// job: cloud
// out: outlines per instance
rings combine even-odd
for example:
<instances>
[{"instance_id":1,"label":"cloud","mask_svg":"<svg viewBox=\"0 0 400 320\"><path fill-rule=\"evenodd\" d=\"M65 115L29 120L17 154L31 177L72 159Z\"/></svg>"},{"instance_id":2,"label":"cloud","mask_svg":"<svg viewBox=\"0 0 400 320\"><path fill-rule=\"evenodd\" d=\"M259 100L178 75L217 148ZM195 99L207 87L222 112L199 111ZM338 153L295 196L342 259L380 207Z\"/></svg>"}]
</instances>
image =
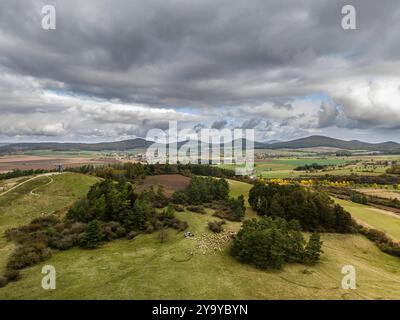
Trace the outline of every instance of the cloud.
<instances>
[{"instance_id":1,"label":"cloud","mask_svg":"<svg viewBox=\"0 0 400 320\"><path fill-rule=\"evenodd\" d=\"M321 108L318 112L318 127L320 128L324 128L335 124L338 116L339 112L337 108L333 103L325 101L324 100L321 104Z\"/></svg>"},{"instance_id":2,"label":"cloud","mask_svg":"<svg viewBox=\"0 0 400 320\"><path fill-rule=\"evenodd\" d=\"M150 126L163 125L174 118L188 128L203 122L212 127L255 127L265 132L259 135L279 139L300 134L331 133L330 128L343 128L339 133L351 136L357 132L380 132L382 137L391 137L400 126L400 74L400 47L397 31L400 27L400 6L397 0L387 0L384 5L372 0L346 2L356 6L358 30L354 32L343 30L340 25L342 3L337 1L254 0L250 3L238 0L204 1L120 0L98 0L94 3L75 0L66 1L56 0L41 1L3 0L0 5L0 111L2 115L0 139L5 135L27 139L46 136L69 140L110 139L143 134ZM45 4L55 5L57 12L57 29L49 32L42 31L40 8Z\"/></svg>"},{"instance_id":3,"label":"cloud","mask_svg":"<svg viewBox=\"0 0 400 320\"><path fill-rule=\"evenodd\" d=\"M240 128L243 129L253 129L259 125L261 123L262 119L256 118L250 118L252 119L245 120L242 124Z\"/></svg>"},{"instance_id":4,"label":"cloud","mask_svg":"<svg viewBox=\"0 0 400 320\"><path fill-rule=\"evenodd\" d=\"M215 120L211 126L212 129L223 129L228 123L228 121L226 120L216 120L216 122Z\"/></svg>"}]
</instances>

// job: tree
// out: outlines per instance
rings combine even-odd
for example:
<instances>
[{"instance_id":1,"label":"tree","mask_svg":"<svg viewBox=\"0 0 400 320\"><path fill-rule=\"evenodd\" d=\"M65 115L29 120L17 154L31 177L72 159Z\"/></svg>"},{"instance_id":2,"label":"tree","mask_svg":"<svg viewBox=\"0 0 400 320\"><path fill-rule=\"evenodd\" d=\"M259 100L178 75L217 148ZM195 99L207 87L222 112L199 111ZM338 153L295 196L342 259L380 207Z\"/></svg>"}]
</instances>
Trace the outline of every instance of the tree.
<instances>
[{"instance_id":1,"label":"tree","mask_svg":"<svg viewBox=\"0 0 400 320\"><path fill-rule=\"evenodd\" d=\"M146 228L147 222L152 211L152 207L145 197L139 197L135 202L133 208L126 210L126 213L124 221L124 225L127 230L145 230Z\"/></svg>"},{"instance_id":2,"label":"tree","mask_svg":"<svg viewBox=\"0 0 400 320\"><path fill-rule=\"evenodd\" d=\"M161 215L161 219L166 220L174 219L175 217L175 210L173 205L172 204L168 204L167 209L162 211Z\"/></svg>"},{"instance_id":3,"label":"tree","mask_svg":"<svg viewBox=\"0 0 400 320\"><path fill-rule=\"evenodd\" d=\"M160 243L163 243L167 241L168 239L168 231L164 228L162 228L159 233L158 236L158 240L159 238Z\"/></svg>"},{"instance_id":4,"label":"tree","mask_svg":"<svg viewBox=\"0 0 400 320\"><path fill-rule=\"evenodd\" d=\"M320 235L317 233L312 233L308 242L305 249L305 262L310 263L316 263L320 258L321 253L323 253L322 248L321 250L323 242L320 239Z\"/></svg>"},{"instance_id":5,"label":"tree","mask_svg":"<svg viewBox=\"0 0 400 320\"><path fill-rule=\"evenodd\" d=\"M86 248L96 248L103 238L103 232L102 232L100 224L98 220L92 220L92 221L88 223L85 234L84 235L81 241L81 245Z\"/></svg>"},{"instance_id":6,"label":"tree","mask_svg":"<svg viewBox=\"0 0 400 320\"><path fill-rule=\"evenodd\" d=\"M354 232L353 222L350 214L343 209L340 205L336 204L334 208L335 218L335 230L340 233L349 233Z\"/></svg>"},{"instance_id":7,"label":"tree","mask_svg":"<svg viewBox=\"0 0 400 320\"><path fill-rule=\"evenodd\" d=\"M244 196L242 195L240 195L237 199L231 198L230 200L230 204L232 212L232 220L236 221L240 221L244 218L245 214Z\"/></svg>"}]
</instances>

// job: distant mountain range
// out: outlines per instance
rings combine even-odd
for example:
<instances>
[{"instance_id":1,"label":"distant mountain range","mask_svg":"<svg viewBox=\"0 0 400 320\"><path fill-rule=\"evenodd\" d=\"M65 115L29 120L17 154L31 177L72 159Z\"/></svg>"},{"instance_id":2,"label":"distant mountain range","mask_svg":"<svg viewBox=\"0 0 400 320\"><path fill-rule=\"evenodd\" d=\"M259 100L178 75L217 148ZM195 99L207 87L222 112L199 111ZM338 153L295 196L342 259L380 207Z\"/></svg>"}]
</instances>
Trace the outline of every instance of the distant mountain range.
<instances>
[{"instance_id":1,"label":"distant mountain range","mask_svg":"<svg viewBox=\"0 0 400 320\"><path fill-rule=\"evenodd\" d=\"M279 141L259 142L254 143L255 149L298 149L305 148L328 147L349 150L357 150L378 151L388 153L400 153L400 144L392 141L377 143L369 143L356 140L347 141L323 136L315 135L299 139L283 142ZM90 143L17 143L0 146L0 154L22 152L32 150L74 151L79 151L83 150L92 151L123 151L133 149L148 148L153 142L140 138L133 139L114 142ZM179 145L181 145L186 142L180 142Z\"/></svg>"},{"instance_id":2,"label":"distant mountain range","mask_svg":"<svg viewBox=\"0 0 400 320\"><path fill-rule=\"evenodd\" d=\"M265 147L268 149L298 149L302 148L325 147L329 147L341 149L352 150L360 150L377 151L394 153L400 152L400 144L392 141L385 142L379 143L369 143L356 140L347 141L323 136L315 135L307 137L285 142L280 142L271 144L267 144Z\"/></svg>"}]
</instances>

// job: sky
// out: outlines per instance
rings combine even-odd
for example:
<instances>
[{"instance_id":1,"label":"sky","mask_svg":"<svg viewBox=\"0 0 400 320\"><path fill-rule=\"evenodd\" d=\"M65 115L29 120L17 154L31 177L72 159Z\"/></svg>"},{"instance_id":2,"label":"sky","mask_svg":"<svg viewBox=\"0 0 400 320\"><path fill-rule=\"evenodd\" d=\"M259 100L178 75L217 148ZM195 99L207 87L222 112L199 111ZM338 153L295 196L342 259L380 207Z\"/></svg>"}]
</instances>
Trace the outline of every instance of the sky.
<instances>
[{"instance_id":1,"label":"sky","mask_svg":"<svg viewBox=\"0 0 400 320\"><path fill-rule=\"evenodd\" d=\"M396 0L317 0L105 0L65 1L1 0L0 5L0 142L35 141L79 141L84 142L113 141L145 136L151 128L167 129L169 120L177 120L180 128L232 128L255 129L257 141L288 140L317 134L349 140L355 139L372 142L400 140L400 2ZM352 4L356 10L356 30L342 29L342 6ZM53 5L56 10L56 30L42 30L43 5Z\"/></svg>"}]
</instances>

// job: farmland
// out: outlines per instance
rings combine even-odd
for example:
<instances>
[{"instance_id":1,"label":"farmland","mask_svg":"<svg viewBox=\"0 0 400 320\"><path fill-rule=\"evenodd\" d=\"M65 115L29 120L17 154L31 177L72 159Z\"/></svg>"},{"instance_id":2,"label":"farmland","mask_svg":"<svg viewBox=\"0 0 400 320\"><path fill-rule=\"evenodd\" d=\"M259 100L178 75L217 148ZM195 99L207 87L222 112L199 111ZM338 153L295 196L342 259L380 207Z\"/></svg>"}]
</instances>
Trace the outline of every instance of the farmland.
<instances>
[{"instance_id":1,"label":"farmland","mask_svg":"<svg viewBox=\"0 0 400 320\"><path fill-rule=\"evenodd\" d=\"M59 155L53 152L46 154L35 152L35 155L14 155L0 156L0 172L6 172L18 169L23 170L40 169L53 170L60 164L62 164L66 167L78 167L87 164L97 165L111 163L115 163L116 161L109 159L92 158L87 154L84 155L71 153L67 154L64 153Z\"/></svg>"},{"instance_id":2,"label":"farmland","mask_svg":"<svg viewBox=\"0 0 400 320\"><path fill-rule=\"evenodd\" d=\"M199 242L208 239L208 243L212 243L215 238L207 227L207 222L216 218L210 216L211 211L204 215L186 211L175 213L179 218L188 221L190 230L196 237L187 239L183 237L183 231L168 230L169 239L164 244L158 241L156 234L142 234L131 240L117 240L103 245L96 249L88 250L77 248L55 254L46 264L54 265L57 271L57 289L53 291L46 291L41 288L41 264L23 270L21 280L0 289L0 298L5 299L267 299L391 299L400 298L398 288L400 284L400 259L384 254L371 242L360 235L323 234L324 253L320 262L312 266L290 264L281 271L263 271L251 266L239 263L230 256L228 251L229 242L213 245L221 250L203 252ZM24 223L43 212L64 211L66 207L86 192L89 186L95 182L95 178L72 174L65 174L54 177L53 184L48 184L48 179L41 178L15 190L15 194L6 195L14 199L12 206L8 200L2 203L2 224L10 226L20 223ZM358 288L350 291L341 289L341 267L349 263L356 267ZM232 195L247 193L251 185L235 181L229 181ZM241 222L227 222L226 230L237 231ZM4 264L4 252L9 252L12 248L2 246L1 251ZM40 197L31 197L30 192L34 188ZM56 194L56 199L48 200ZM254 215L248 211L246 215ZM23 214L28 215L22 219Z\"/></svg>"},{"instance_id":3,"label":"farmland","mask_svg":"<svg viewBox=\"0 0 400 320\"><path fill-rule=\"evenodd\" d=\"M365 175L379 175L385 173L390 166L384 162L399 161L400 157L393 155L364 155L340 157L329 155L325 156L317 155L312 156L306 155L284 156L272 157L264 159L257 159L257 154L261 151L257 149L256 154L255 168L253 175L258 177L269 178L297 178L303 175L311 176L324 175L328 174L333 175L348 175L352 174ZM326 166L323 170L304 171L300 170L293 170L297 167L307 165L311 165L316 164ZM223 165L218 165L223 168L234 169L234 165Z\"/></svg>"}]
</instances>

